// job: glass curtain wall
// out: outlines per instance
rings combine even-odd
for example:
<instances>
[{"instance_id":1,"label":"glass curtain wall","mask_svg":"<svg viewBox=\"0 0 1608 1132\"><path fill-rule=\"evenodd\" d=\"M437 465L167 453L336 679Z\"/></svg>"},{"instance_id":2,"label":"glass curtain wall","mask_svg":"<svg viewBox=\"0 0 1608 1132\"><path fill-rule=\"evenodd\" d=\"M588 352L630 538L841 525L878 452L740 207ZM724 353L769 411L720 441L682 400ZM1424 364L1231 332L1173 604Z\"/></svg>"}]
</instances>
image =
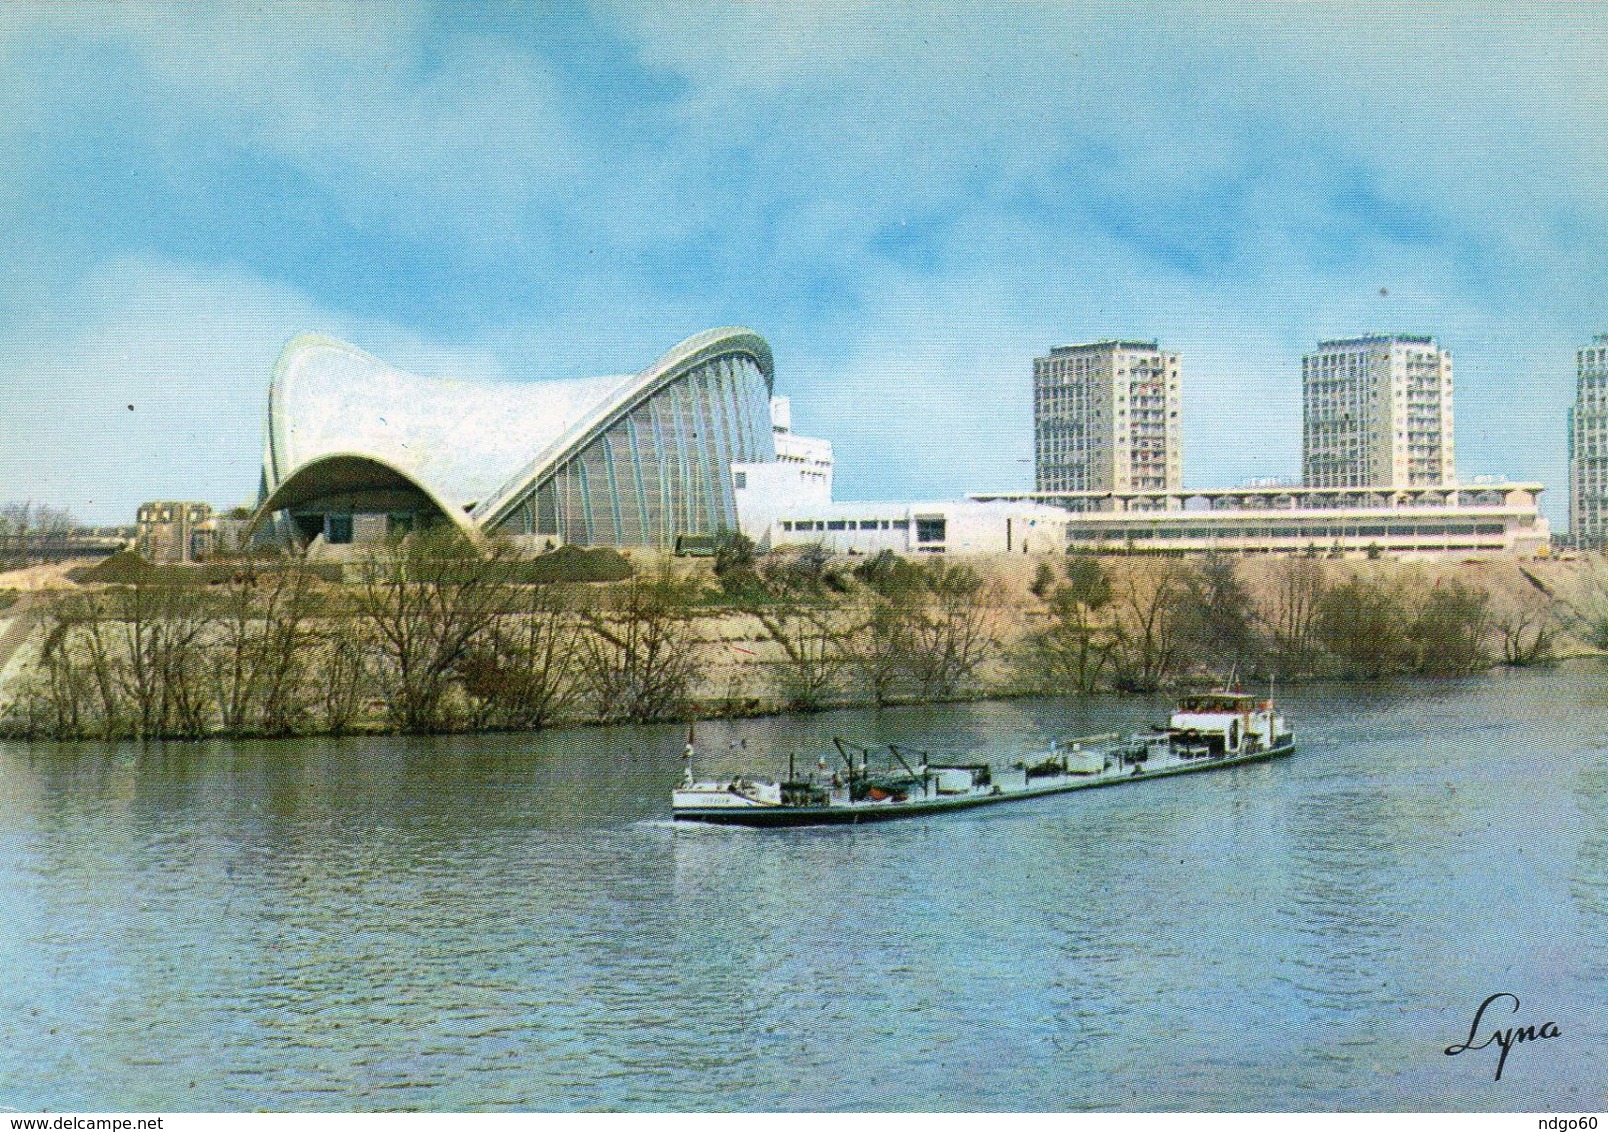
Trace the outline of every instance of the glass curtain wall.
<instances>
[{"instance_id":1,"label":"glass curtain wall","mask_svg":"<svg viewBox=\"0 0 1608 1132\"><path fill-rule=\"evenodd\" d=\"M504 528L576 545L672 547L678 535L707 535L738 528L730 468L733 462L767 462L775 460L767 384L756 363L746 355L728 355L705 362L660 389L540 481L529 498L509 516Z\"/></svg>"}]
</instances>

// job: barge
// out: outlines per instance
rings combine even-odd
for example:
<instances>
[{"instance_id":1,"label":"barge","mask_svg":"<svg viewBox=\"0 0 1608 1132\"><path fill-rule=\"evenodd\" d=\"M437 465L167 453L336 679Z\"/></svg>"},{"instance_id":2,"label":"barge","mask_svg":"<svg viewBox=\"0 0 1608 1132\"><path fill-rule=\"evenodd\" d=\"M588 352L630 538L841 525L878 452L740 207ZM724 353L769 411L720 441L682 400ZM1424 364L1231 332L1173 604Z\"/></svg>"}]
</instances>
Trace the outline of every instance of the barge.
<instances>
[{"instance_id":1,"label":"barge","mask_svg":"<svg viewBox=\"0 0 1608 1132\"><path fill-rule=\"evenodd\" d=\"M812 772L800 775L792 765L784 781L745 776L700 780L692 772L693 742L689 733L683 782L672 794L673 817L678 821L765 827L856 824L919 816L1259 762L1290 754L1295 746L1293 733L1270 699L1261 701L1240 692L1219 691L1183 698L1166 727L1135 735L1109 734L1054 741L1037 756L1001 769L982 762L936 762L928 753L890 744L885 767L871 767L870 749L834 740L840 765L830 768L823 758Z\"/></svg>"}]
</instances>

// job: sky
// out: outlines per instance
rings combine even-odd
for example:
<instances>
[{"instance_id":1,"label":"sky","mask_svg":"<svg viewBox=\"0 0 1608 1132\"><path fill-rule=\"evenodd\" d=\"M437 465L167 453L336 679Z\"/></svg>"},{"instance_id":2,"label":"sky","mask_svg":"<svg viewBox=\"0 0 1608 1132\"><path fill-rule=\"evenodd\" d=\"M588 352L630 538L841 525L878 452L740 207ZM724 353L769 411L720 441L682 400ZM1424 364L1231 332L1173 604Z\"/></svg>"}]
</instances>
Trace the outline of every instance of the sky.
<instances>
[{"instance_id":1,"label":"sky","mask_svg":"<svg viewBox=\"0 0 1608 1132\"><path fill-rule=\"evenodd\" d=\"M416 374L516 382L639 371L696 331L744 324L769 340L797 431L834 441L840 499L914 499L1032 486L1031 360L1056 345L1112 337L1156 339L1183 357L1185 485L1203 487L1300 472L1300 361L1319 339L1379 330L1433 335L1455 355L1458 473L1541 479L1555 526L1567 519L1566 412L1574 393L1575 351L1608 325L1608 4L1352 3L748 4L54 3L8 0L0 15L0 498L60 505L87 522L129 523L142 499L256 500L268 377L282 345L301 331L327 332Z\"/></svg>"}]
</instances>

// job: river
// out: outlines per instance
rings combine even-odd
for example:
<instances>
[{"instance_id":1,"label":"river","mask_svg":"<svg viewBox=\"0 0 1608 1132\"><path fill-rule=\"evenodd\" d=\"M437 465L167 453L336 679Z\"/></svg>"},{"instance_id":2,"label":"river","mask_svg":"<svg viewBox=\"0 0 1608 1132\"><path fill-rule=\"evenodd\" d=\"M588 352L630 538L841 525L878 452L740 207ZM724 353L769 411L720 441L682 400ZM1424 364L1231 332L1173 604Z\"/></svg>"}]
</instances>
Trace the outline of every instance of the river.
<instances>
[{"instance_id":1,"label":"river","mask_svg":"<svg viewBox=\"0 0 1608 1132\"><path fill-rule=\"evenodd\" d=\"M0 747L0 1106L18 1110L970 1110L1596 1110L1608 1102L1608 671L1581 664L1459 681L1297 689L1280 697L1301 743L1293 758L1219 772L868 827L770 831L674 826L666 818L685 732L676 727L590 729L530 736ZM837 735L1017 758L1047 736L1136 728L1165 716L1165 703L1106 698L1024 700L699 724L700 769L784 770L789 750L811 761ZM1498 1082L1496 1045L1455 1055L1482 1000L1501 991L1483 1030L1554 1022L1560 1036L1514 1046Z\"/></svg>"}]
</instances>

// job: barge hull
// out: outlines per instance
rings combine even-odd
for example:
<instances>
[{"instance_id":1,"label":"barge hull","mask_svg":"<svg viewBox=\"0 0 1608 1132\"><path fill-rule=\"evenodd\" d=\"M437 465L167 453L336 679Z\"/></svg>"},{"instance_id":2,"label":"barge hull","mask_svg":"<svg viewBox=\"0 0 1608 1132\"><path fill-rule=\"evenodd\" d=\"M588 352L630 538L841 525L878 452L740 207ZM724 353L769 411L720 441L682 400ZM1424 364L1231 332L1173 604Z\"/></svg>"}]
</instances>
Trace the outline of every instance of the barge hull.
<instances>
[{"instance_id":1,"label":"barge hull","mask_svg":"<svg viewBox=\"0 0 1608 1132\"><path fill-rule=\"evenodd\" d=\"M770 828L872 823L1062 794L1083 789L1107 787L1260 762L1291 754L1295 748L1293 740L1274 747L1250 753L1217 758L1205 757L1138 773L1100 773L1049 786L1023 790L949 798L926 799L915 802L860 803L844 806L768 806L678 809L673 815L677 821Z\"/></svg>"}]
</instances>

